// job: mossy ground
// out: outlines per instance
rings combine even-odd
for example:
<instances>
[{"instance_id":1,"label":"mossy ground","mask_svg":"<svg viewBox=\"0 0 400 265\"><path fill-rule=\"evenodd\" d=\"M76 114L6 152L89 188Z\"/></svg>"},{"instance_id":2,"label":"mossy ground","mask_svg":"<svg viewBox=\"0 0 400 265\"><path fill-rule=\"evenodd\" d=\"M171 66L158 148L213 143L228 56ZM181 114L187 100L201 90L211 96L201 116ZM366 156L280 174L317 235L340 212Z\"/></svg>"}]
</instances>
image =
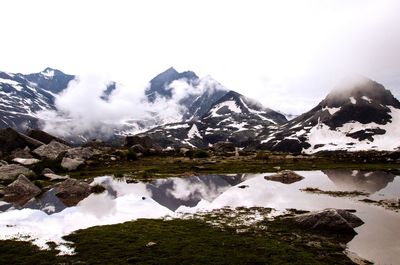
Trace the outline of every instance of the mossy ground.
<instances>
[{"instance_id":1,"label":"mossy ground","mask_svg":"<svg viewBox=\"0 0 400 265\"><path fill-rule=\"evenodd\" d=\"M244 225L240 222L236 225L232 225L232 220L230 212L223 210L216 213L212 213L192 218L166 220L140 219L136 221L113 225L96 227L77 231L64 238L72 242L77 254L73 256L55 256L55 251L40 251L27 243L10 241L0 241L0 264L6 264L353 264L343 253L343 249L335 238L329 238L313 235L296 229L288 222L281 219L274 221L261 220L256 224L249 227ZM220 220L219 226L208 224L208 221ZM239 213L248 210L240 209ZM312 241L315 244L305 244ZM245 227L250 229L238 229Z\"/></svg>"}]
</instances>

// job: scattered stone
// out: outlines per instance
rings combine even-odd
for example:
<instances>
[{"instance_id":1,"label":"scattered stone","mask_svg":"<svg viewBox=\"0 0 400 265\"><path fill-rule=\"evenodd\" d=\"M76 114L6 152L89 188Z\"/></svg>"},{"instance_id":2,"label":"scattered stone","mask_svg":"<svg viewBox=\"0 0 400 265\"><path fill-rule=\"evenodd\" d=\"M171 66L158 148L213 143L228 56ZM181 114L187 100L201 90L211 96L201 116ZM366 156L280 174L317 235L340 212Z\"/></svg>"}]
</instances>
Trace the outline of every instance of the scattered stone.
<instances>
[{"instance_id":1,"label":"scattered stone","mask_svg":"<svg viewBox=\"0 0 400 265\"><path fill-rule=\"evenodd\" d=\"M264 179L272 181L275 181L280 182L285 184L289 184L297 182L305 178L296 173L292 171L288 170L285 170L280 172L279 173L268 176L265 176Z\"/></svg>"},{"instance_id":2,"label":"scattered stone","mask_svg":"<svg viewBox=\"0 0 400 265\"><path fill-rule=\"evenodd\" d=\"M65 155L65 157L77 159L89 159L93 157L94 156L94 152L90 149L92 148L84 147L78 147L74 148L68 149Z\"/></svg>"},{"instance_id":3,"label":"scattered stone","mask_svg":"<svg viewBox=\"0 0 400 265\"><path fill-rule=\"evenodd\" d=\"M192 150L188 148L180 148L179 152L184 155L188 152Z\"/></svg>"},{"instance_id":4,"label":"scattered stone","mask_svg":"<svg viewBox=\"0 0 400 265\"><path fill-rule=\"evenodd\" d=\"M299 215L294 217L294 221L299 225L305 228L314 230L318 230L328 232L333 232L339 234L347 234L352 235L356 234L354 228L359 226L365 223L359 218L353 214L345 210L337 209L326 209L321 211L307 213Z\"/></svg>"},{"instance_id":5,"label":"scattered stone","mask_svg":"<svg viewBox=\"0 0 400 265\"><path fill-rule=\"evenodd\" d=\"M11 161L27 166L32 165L40 162L40 160L39 159L31 158L21 158L17 157L19 158L15 158Z\"/></svg>"},{"instance_id":6,"label":"scattered stone","mask_svg":"<svg viewBox=\"0 0 400 265\"><path fill-rule=\"evenodd\" d=\"M47 173L43 174L43 176L51 180L51 181L60 180L64 180L69 178L69 175L67 175L63 176L52 173Z\"/></svg>"},{"instance_id":7,"label":"scattered stone","mask_svg":"<svg viewBox=\"0 0 400 265\"><path fill-rule=\"evenodd\" d=\"M27 178L24 175L20 174L17 179L6 187L4 189L4 200L8 202L14 202L19 204L20 203L25 202L41 193L41 189L36 186Z\"/></svg>"},{"instance_id":8,"label":"scattered stone","mask_svg":"<svg viewBox=\"0 0 400 265\"><path fill-rule=\"evenodd\" d=\"M146 246L147 247L151 247L157 245L157 244L158 243L154 242L151 241L147 243Z\"/></svg>"},{"instance_id":9,"label":"scattered stone","mask_svg":"<svg viewBox=\"0 0 400 265\"><path fill-rule=\"evenodd\" d=\"M90 140L83 145L83 147L90 147L94 148L105 147L107 146L106 143L99 139L92 139Z\"/></svg>"},{"instance_id":10,"label":"scattered stone","mask_svg":"<svg viewBox=\"0 0 400 265\"><path fill-rule=\"evenodd\" d=\"M222 153L231 152L235 152L235 147L233 143L228 141L219 141L213 145L214 150L217 152L224 152Z\"/></svg>"},{"instance_id":11,"label":"scattered stone","mask_svg":"<svg viewBox=\"0 0 400 265\"><path fill-rule=\"evenodd\" d=\"M45 158L53 160L57 159L62 153L66 152L69 148L67 145L60 143L54 140L49 143L50 144L39 146L41 147L36 148L33 152L43 158Z\"/></svg>"},{"instance_id":12,"label":"scattered stone","mask_svg":"<svg viewBox=\"0 0 400 265\"><path fill-rule=\"evenodd\" d=\"M110 160L115 161L118 159L114 156L112 156L111 155Z\"/></svg>"},{"instance_id":13,"label":"scattered stone","mask_svg":"<svg viewBox=\"0 0 400 265\"><path fill-rule=\"evenodd\" d=\"M47 174L49 173L54 174L54 173L51 169L47 168L43 169L41 173L42 175Z\"/></svg>"},{"instance_id":14,"label":"scattered stone","mask_svg":"<svg viewBox=\"0 0 400 265\"><path fill-rule=\"evenodd\" d=\"M76 158L63 157L61 164L61 167L69 171L72 171L77 169L80 165L84 164L84 160Z\"/></svg>"},{"instance_id":15,"label":"scattered stone","mask_svg":"<svg viewBox=\"0 0 400 265\"><path fill-rule=\"evenodd\" d=\"M139 144L136 144L132 146L131 145L130 150L131 150L137 153L144 153L146 151L144 147L143 146Z\"/></svg>"},{"instance_id":16,"label":"scattered stone","mask_svg":"<svg viewBox=\"0 0 400 265\"><path fill-rule=\"evenodd\" d=\"M140 136L136 135L134 136L127 136L125 139L125 146L127 147L131 147L135 145L141 145L145 150L154 149L159 152L163 151L162 150L161 146L160 146L153 141L151 137L147 136Z\"/></svg>"},{"instance_id":17,"label":"scattered stone","mask_svg":"<svg viewBox=\"0 0 400 265\"><path fill-rule=\"evenodd\" d=\"M238 186L238 188L244 189L249 187L249 185L242 185Z\"/></svg>"},{"instance_id":18,"label":"scattered stone","mask_svg":"<svg viewBox=\"0 0 400 265\"><path fill-rule=\"evenodd\" d=\"M13 164L8 164L10 165L5 165L0 167L0 181L14 181L18 176L22 174L22 175L29 176L34 175L34 172L27 168L21 165Z\"/></svg>"},{"instance_id":19,"label":"scattered stone","mask_svg":"<svg viewBox=\"0 0 400 265\"><path fill-rule=\"evenodd\" d=\"M55 185L56 192L56 196L62 199L63 203L68 206L72 206L77 204L80 201L90 195L91 191L91 187L88 183L71 178L69 178L64 181L60 183Z\"/></svg>"}]
</instances>

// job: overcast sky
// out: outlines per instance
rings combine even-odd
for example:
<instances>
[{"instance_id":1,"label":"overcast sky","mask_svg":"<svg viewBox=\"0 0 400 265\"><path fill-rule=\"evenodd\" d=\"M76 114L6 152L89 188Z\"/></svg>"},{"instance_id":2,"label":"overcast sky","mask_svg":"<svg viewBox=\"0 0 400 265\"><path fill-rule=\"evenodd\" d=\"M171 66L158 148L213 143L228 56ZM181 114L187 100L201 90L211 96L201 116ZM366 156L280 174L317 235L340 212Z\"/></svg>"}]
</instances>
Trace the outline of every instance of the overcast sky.
<instances>
[{"instance_id":1,"label":"overcast sky","mask_svg":"<svg viewBox=\"0 0 400 265\"><path fill-rule=\"evenodd\" d=\"M258 1L166 0L126 1L118 0L100 1L56 0L5 0L0 2L1 15L0 70L12 72L37 72L48 66L73 74L95 73L123 83L132 89L141 90L152 77L171 66L180 71L193 70L200 76L210 75L227 87L255 99L272 108L286 112L299 113L312 107L326 95L334 85L347 75L361 74L380 82L393 91L396 96L400 95L400 1L392 0L331 0Z\"/></svg>"}]
</instances>

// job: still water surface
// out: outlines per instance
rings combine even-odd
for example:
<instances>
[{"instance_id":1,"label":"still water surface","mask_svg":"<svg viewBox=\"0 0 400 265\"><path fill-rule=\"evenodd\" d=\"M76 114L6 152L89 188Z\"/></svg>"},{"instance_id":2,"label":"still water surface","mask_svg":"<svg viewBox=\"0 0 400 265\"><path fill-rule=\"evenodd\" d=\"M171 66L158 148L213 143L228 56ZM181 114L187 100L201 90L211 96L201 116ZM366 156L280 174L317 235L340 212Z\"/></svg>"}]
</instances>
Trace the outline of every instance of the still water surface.
<instances>
[{"instance_id":1,"label":"still water surface","mask_svg":"<svg viewBox=\"0 0 400 265\"><path fill-rule=\"evenodd\" d=\"M268 174L245 174L194 176L186 178L173 178L156 180L146 183L128 183L124 180L116 180L108 176L96 178L92 185L98 183L106 186L108 191L98 195L92 194L74 207L66 207L54 194L51 190L40 197L30 200L22 209L0 201L0 239L17 237L31 239L38 245L44 247L48 241L63 243L62 236L77 230L97 225L114 224L138 218L160 218L168 215L176 217L181 213L193 213L198 211L211 210L227 206L231 207L252 206L276 208L275 214L284 212L287 208L293 208L311 211L332 208L356 209L356 214L366 223L356 229L358 234L348 244L348 250L353 252L366 259L382 264L398 264L400 255L400 213L358 201L366 196L351 198L336 197L306 193L299 190L308 187L338 191L362 191L370 193L369 198L376 200L400 198L400 177L389 173L380 171L368 172L345 170L326 170L324 171L296 171L305 179L291 184L285 184L263 179ZM68 253L67 248L61 245L60 249Z\"/></svg>"}]
</instances>

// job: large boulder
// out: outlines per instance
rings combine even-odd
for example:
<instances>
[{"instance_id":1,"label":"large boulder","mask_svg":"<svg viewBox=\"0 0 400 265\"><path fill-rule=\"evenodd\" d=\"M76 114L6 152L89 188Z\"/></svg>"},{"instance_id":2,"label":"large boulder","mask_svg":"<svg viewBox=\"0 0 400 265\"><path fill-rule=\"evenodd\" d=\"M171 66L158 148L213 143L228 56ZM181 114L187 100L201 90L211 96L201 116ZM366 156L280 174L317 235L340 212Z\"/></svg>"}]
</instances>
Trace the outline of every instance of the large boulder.
<instances>
[{"instance_id":1,"label":"large boulder","mask_svg":"<svg viewBox=\"0 0 400 265\"><path fill-rule=\"evenodd\" d=\"M219 141L214 144L213 147L216 152L222 152L224 153L229 152L233 152L235 151L235 147L233 143L228 141Z\"/></svg>"},{"instance_id":2,"label":"large boulder","mask_svg":"<svg viewBox=\"0 0 400 265\"><path fill-rule=\"evenodd\" d=\"M264 179L272 181L275 181L280 182L285 184L289 184L300 181L301 180L305 178L296 173L292 171L288 170L285 170L280 172L279 173L268 176L265 176Z\"/></svg>"},{"instance_id":3,"label":"large boulder","mask_svg":"<svg viewBox=\"0 0 400 265\"><path fill-rule=\"evenodd\" d=\"M95 154L92 150L91 148L85 147L78 147L74 148L68 149L65 155L65 157L73 158L78 159L88 159L92 158Z\"/></svg>"},{"instance_id":4,"label":"large boulder","mask_svg":"<svg viewBox=\"0 0 400 265\"><path fill-rule=\"evenodd\" d=\"M78 158L74 158L64 157L61 162L61 167L69 171L71 171L75 170L81 165L85 163L86 162L82 159Z\"/></svg>"},{"instance_id":5,"label":"large boulder","mask_svg":"<svg viewBox=\"0 0 400 265\"><path fill-rule=\"evenodd\" d=\"M41 193L41 189L36 186L25 176L21 174L16 180L4 188L4 193L5 197L10 196L17 196L15 195L22 196L31 196L33 197Z\"/></svg>"},{"instance_id":6,"label":"large boulder","mask_svg":"<svg viewBox=\"0 0 400 265\"><path fill-rule=\"evenodd\" d=\"M343 234L352 235L357 234L354 229L364 223L362 220L353 214L345 210L339 209L325 209L325 210L303 214L294 217L294 221L300 226L308 229L321 231L339 234Z\"/></svg>"},{"instance_id":7,"label":"large boulder","mask_svg":"<svg viewBox=\"0 0 400 265\"><path fill-rule=\"evenodd\" d=\"M41 193L41 189L36 186L27 178L23 175L19 175L17 179L6 187L4 189L4 200L8 202L13 202L18 204L22 204L32 198L40 194Z\"/></svg>"},{"instance_id":8,"label":"large boulder","mask_svg":"<svg viewBox=\"0 0 400 265\"><path fill-rule=\"evenodd\" d=\"M151 137L147 136L140 136L136 135L134 136L127 136L125 139L125 147L131 147L136 145L140 145L146 150L154 149L157 151L162 151L162 147L155 143Z\"/></svg>"},{"instance_id":9,"label":"large boulder","mask_svg":"<svg viewBox=\"0 0 400 265\"><path fill-rule=\"evenodd\" d=\"M69 148L67 145L58 142L54 140L49 143L50 144L43 145L35 149L33 152L34 153L39 156L43 158L54 160L58 158L62 153L66 152Z\"/></svg>"},{"instance_id":10,"label":"large boulder","mask_svg":"<svg viewBox=\"0 0 400 265\"><path fill-rule=\"evenodd\" d=\"M48 133L41 130L33 129L28 129L26 133L26 135L41 142L45 144L49 144L50 142L54 140L65 145L69 145L67 142L55 136L48 134Z\"/></svg>"},{"instance_id":11,"label":"large boulder","mask_svg":"<svg viewBox=\"0 0 400 265\"><path fill-rule=\"evenodd\" d=\"M34 172L27 168L21 165L13 164L7 164L9 165L4 165L0 167L0 181L12 181L16 179L20 174L27 176L34 175Z\"/></svg>"},{"instance_id":12,"label":"large boulder","mask_svg":"<svg viewBox=\"0 0 400 265\"><path fill-rule=\"evenodd\" d=\"M63 202L65 205L70 206L76 205L77 203L85 198L91 194L91 188L89 184L85 182L77 180L78 179L69 178L55 186L56 192L56 196L60 198Z\"/></svg>"},{"instance_id":13,"label":"large boulder","mask_svg":"<svg viewBox=\"0 0 400 265\"><path fill-rule=\"evenodd\" d=\"M30 148L36 148L44 144L44 143L18 132L16 130L9 128L5 128L7 129L0 129L0 152L7 153L8 153L18 148L22 149L26 147L27 146Z\"/></svg>"}]
</instances>

